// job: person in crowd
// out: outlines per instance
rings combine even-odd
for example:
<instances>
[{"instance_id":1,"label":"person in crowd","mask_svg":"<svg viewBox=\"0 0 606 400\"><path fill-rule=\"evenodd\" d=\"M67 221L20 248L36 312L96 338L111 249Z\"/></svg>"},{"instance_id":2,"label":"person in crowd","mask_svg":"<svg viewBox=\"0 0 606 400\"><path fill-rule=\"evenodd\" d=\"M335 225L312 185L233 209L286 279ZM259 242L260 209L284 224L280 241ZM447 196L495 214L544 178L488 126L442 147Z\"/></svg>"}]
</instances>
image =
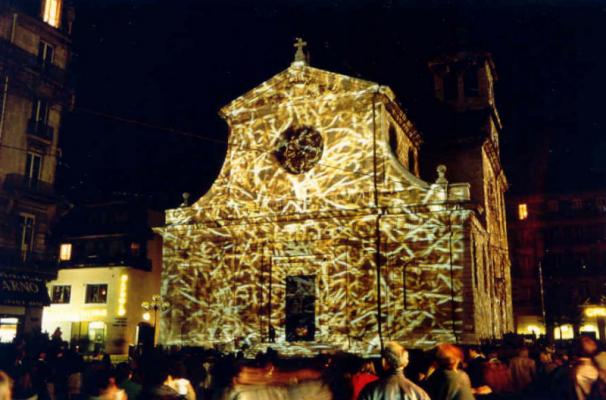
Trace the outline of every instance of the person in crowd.
<instances>
[{"instance_id":1,"label":"person in crowd","mask_svg":"<svg viewBox=\"0 0 606 400\"><path fill-rule=\"evenodd\" d=\"M469 347L467 350L467 354L466 371L470 379L472 387L477 387L485 385L484 376L484 368L487 361L485 356L475 347Z\"/></svg>"},{"instance_id":2,"label":"person in crowd","mask_svg":"<svg viewBox=\"0 0 606 400\"><path fill-rule=\"evenodd\" d=\"M353 391L352 400L356 400L358 397L362 389L369 383L375 381L379 379L376 373L373 361L371 360L362 360L361 367L352 375L351 382L353 387Z\"/></svg>"},{"instance_id":3,"label":"person in crowd","mask_svg":"<svg viewBox=\"0 0 606 400\"><path fill-rule=\"evenodd\" d=\"M424 390L405 377L404 373L404 369L409 363L408 353L402 346L395 342L390 342L386 344L382 354L382 362L383 368L389 373L385 377L367 384L362 390L358 398L361 400L380 400L384 399L403 400L430 400L430 398Z\"/></svg>"},{"instance_id":4,"label":"person in crowd","mask_svg":"<svg viewBox=\"0 0 606 400\"><path fill-rule=\"evenodd\" d=\"M493 393L500 394L511 392L511 375L508 366L499 359L497 352L490 352L484 371L484 381L491 389Z\"/></svg>"},{"instance_id":5,"label":"person in crowd","mask_svg":"<svg viewBox=\"0 0 606 400\"><path fill-rule=\"evenodd\" d=\"M12 380L4 371L0 371L0 400L12 400Z\"/></svg>"},{"instance_id":6,"label":"person in crowd","mask_svg":"<svg viewBox=\"0 0 606 400\"><path fill-rule=\"evenodd\" d=\"M67 383L67 392L69 400L75 400L79 399L82 392L84 363L82 355L75 352L71 352L69 356L69 361Z\"/></svg>"},{"instance_id":7,"label":"person in crowd","mask_svg":"<svg viewBox=\"0 0 606 400\"><path fill-rule=\"evenodd\" d=\"M606 352L602 351L594 357L594 362L598 370L598 377L592 386L591 392L588 398L590 400L601 400L606 399Z\"/></svg>"},{"instance_id":8,"label":"person in crowd","mask_svg":"<svg viewBox=\"0 0 606 400\"><path fill-rule=\"evenodd\" d=\"M87 398L87 400L126 400L127 398L126 393L116 385L115 378L112 374L112 372L106 369L102 369L97 371L94 377L94 382L92 386L93 389Z\"/></svg>"},{"instance_id":9,"label":"person in crowd","mask_svg":"<svg viewBox=\"0 0 606 400\"><path fill-rule=\"evenodd\" d=\"M166 360L156 357L158 359L150 360L146 370L144 383L140 398L147 400L179 400L179 393L165 384L166 381L169 375L168 369L166 365Z\"/></svg>"},{"instance_id":10,"label":"person in crowd","mask_svg":"<svg viewBox=\"0 0 606 400\"><path fill-rule=\"evenodd\" d=\"M576 357L572 369L572 378L574 386L574 390L577 400L586 400L591 392L593 384L598 378L598 370L594 363L593 358L597 351L597 344L593 339L587 336L582 336L575 342L575 353Z\"/></svg>"},{"instance_id":11,"label":"person in crowd","mask_svg":"<svg viewBox=\"0 0 606 400\"><path fill-rule=\"evenodd\" d=\"M458 347L450 344L439 344L435 351L436 364L437 368L424 383L424 387L432 400L474 400L471 385L469 378L465 372L459 369L463 358L463 353Z\"/></svg>"},{"instance_id":12,"label":"person in crowd","mask_svg":"<svg viewBox=\"0 0 606 400\"><path fill-rule=\"evenodd\" d=\"M534 360L529 357L529 353L527 348L523 347L517 350L517 355L509 361L509 368L511 375L513 390L517 392L523 392L529 389L530 386L534 381L536 377L536 364Z\"/></svg>"},{"instance_id":13,"label":"person in crowd","mask_svg":"<svg viewBox=\"0 0 606 400\"><path fill-rule=\"evenodd\" d=\"M190 381L186 377L186 369L184 365L180 362L175 362L171 366L167 380L165 382L166 385L170 387L178 393L180 397L186 400L196 400L196 394L192 386Z\"/></svg>"},{"instance_id":14,"label":"person in crowd","mask_svg":"<svg viewBox=\"0 0 606 400\"><path fill-rule=\"evenodd\" d=\"M467 361L465 369L470 381L472 389L472 393L478 397L484 396L492 393L492 389L487 384L484 376L484 372L487 362L486 358L476 347L469 347L467 350Z\"/></svg>"},{"instance_id":15,"label":"person in crowd","mask_svg":"<svg viewBox=\"0 0 606 400\"><path fill-rule=\"evenodd\" d=\"M119 388L124 390L129 400L137 400L140 398L140 394L142 390L142 386L138 383L134 382L132 379L133 374L130 366L127 362L122 362L117 365L116 372L116 382Z\"/></svg>"}]
</instances>

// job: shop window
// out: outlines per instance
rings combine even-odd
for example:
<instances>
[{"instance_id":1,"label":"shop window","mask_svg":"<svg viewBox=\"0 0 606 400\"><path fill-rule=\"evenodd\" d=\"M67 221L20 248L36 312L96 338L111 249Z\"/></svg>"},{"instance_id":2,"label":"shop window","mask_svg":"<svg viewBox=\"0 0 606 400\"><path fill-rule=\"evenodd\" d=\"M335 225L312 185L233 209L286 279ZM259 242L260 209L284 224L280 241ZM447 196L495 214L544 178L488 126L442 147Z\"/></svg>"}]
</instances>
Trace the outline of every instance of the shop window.
<instances>
[{"instance_id":1,"label":"shop window","mask_svg":"<svg viewBox=\"0 0 606 400\"><path fill-rule=\"evenodd\" d=\"M71 285L54 285L52 288L52 292L51 299L52 303L57 304L69 304L71 296Z\"/></svg>"},{"instance_id":2,"label":"shop window","mask_svg":"<svg viewBox=\"0 0 606 400\"><path fill-rule=\"evenodd\" d=\"M95 303L100 304L107 303L107 293L108 289L107 284L88 284L86 287L86 294L85 303Z\"/></svg>"},{"instance_id":3,"label":"shop window","mask_svg":"<svg viewBox=\"0 0 606 400\"><path fill-rule=\"evenodd\" d=\"M20 218L19 228L18 235L19 233L18 242L22 260L26 260L28 256L31 252L33 248L34 237L35 221L35 217L32 215L26 214L22 214L18 217Z\"/></svg>"},{"instance_id":4,"label":"shop window","mask_svg":"<svg viewBox=\"0 0 606 400\"><path fill-rule=\"evenodd\" d=\"M60 24L61 6L62 0L45 0L44 3L43 13L42 18L43 16L43 21L55 28L59 28Z\"/></svg>"},{"instance_id":5,"label":"shop window","mask_svg":"<svg viewBox=\"0 0 606 400\"><path fill-rule=\"evenodd\" d=\"M569 324L565 324L557 327L554 330L554 338L557 340L564 340L573 339L574 337L574 333L573 326Z\"/></svg>"},{"instance_id":6,"label":"shop window","mask_svg":"<svg viewBox=\"0 0 606 400\"><path fill-rule=\"evenodd\" d=\"M19 327L19 319L14 317L0 317L0 343L11 343L17 334Z\"/></svg>"},{"instance_id":7,"label":"shop window","mask_svg":"<svg viewBox=\"0 0 606 400\"><path fill-rule=\"evenodd\" d=\"M286 319L286 337L287 341L313 341L315 333L315 275L307 275L305 276L288 276L286 279L286 303L285 307Z\"/></svg>"},{"instance_id":8,"label":"shop window","mask_svg":"<svg viewBox=\"0 0 606 400\"><path fill-rule=\"evenodd\" d=\"M106 324L101 321L93 321L88 324L88 338L93 351L101 351L105 348L106 332Z\"/></svg>"}]
</instances>

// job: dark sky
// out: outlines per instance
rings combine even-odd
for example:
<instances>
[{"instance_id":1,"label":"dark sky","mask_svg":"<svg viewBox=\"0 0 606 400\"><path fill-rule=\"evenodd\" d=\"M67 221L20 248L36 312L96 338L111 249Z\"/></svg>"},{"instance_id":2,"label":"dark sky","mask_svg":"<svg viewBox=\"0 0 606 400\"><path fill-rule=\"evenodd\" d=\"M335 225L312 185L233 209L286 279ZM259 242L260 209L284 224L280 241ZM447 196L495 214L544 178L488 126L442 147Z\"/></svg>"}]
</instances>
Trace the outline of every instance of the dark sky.
<instances>
[{"instance_id":1,"label":"dark sky","mask_svg":"<svg viewBox=\"0 0 606 400\"><path fill-rule=\"evenodd\" d=\"M189 191L194 198L204 193L218 174L227 146L170 132L174 130L226 141L227 127L217 114L220 107L287 67L293 58L293 37L302 36L308 42L312 66L380 82L391 87L420 130L432 116L433 96L427 60L455 46L488 51L493 55L499 78L496 89L497 101L503 122L502 157L513 193L542 190L559 191L604 188L606 172L606 112L603 99L606 88L606 3L590 2L477 1L471 2L326 0L252 1L209 0L78 0L74 37L74 75L77 94L76 111L66 116L61 135L63 157L58 173L58 187L72 200L115 192L139 193L153 198L159 207L175 207L180 201L180 192Z\"/></svg>"}]
</instances>

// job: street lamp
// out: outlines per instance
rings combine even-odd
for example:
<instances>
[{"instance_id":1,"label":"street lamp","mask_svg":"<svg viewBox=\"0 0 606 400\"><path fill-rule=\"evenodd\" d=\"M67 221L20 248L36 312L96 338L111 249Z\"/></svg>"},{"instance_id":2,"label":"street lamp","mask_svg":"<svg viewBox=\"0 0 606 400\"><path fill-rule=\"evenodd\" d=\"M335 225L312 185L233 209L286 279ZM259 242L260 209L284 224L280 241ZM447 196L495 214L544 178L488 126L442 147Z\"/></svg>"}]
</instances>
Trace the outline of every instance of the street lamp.
<instances>
[{"instance_id":1,"label":"street lamp","mask_svg":"<svg viewBox=\"0 0 606 400\"><path fill-rule=\"evenodd\" d=\"M154 343L155 343L156 330L157 320L157 315L158 311L164 311L168 309L170 305L168 302L162 301L161 295L153 295L151 301L144 301L141 305L142 308L147 311L153 311L153 321Z\"/></svg>"}]
</instances>

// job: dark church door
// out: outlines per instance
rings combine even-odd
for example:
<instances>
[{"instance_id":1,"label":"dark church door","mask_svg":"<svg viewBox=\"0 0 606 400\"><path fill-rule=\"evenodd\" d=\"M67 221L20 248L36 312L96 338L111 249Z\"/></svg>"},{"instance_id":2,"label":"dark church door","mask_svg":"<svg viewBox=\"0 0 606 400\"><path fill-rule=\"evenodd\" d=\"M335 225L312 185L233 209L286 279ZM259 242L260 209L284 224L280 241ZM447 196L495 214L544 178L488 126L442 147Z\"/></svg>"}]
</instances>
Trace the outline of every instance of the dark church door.
<instances>
[{"instance_id":1,"label":"dark church door","mask_svg":"<svg viewBox=\"0 0 606 400\"><path fill-rule=\"evenodd\" d=\"M286 303L285 307L286 321L286 341L313 341L315 333L315 275L301 275L299 276L288 276L286 279Z\"/></svg>"}]
</instances>

